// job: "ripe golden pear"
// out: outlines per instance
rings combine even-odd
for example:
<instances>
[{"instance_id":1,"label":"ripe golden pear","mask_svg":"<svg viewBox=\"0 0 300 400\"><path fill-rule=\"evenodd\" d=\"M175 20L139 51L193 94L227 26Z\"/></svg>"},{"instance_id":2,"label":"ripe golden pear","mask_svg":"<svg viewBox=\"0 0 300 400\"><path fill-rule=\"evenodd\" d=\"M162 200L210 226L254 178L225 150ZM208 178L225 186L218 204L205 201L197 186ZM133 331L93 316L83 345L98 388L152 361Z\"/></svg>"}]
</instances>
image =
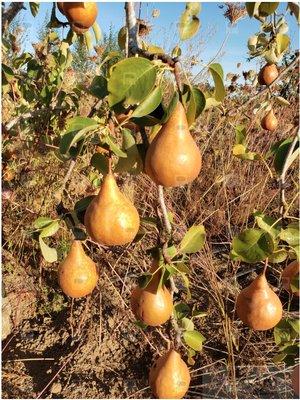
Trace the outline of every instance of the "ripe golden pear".
<instances>
[{"instance_id":1,"label":"ripe golden pear","mask_svg":"<svg viewBox=\"0 0 300 400\"><path fill-rule=\"evenodd\" d=\"M262 118L261 123L261 127L264 129L272 132L275 131L278 125L278 121L272 109Z\"/></svg>"},{"instance_id":2,"label":"ripe golden pear","mask_svg":"<svg viewBox=\"0 0 300 400\"><path fill-rule=\"evenodd\" d=\"M292 386L294 391L297 396L299 396L300 392L299 376L300 372L299 369L299 365L297 365L294 369L292 373L291 379L292 381Z\"/></svg>"},{"instance_id":3,"label":"ripe golden pear","mask_svg":"<svg viewBox=\"0 0 300 400\"><path fill-rule=\"evenodd\" d=\"M146 154L145 165L145 171L156 184L168 187L172 187L181 186L194 180L200 172L202 159L200 151L190 133L185 111L181 102L178 102L175 108L167 122L162 127L150 144Z\"/></svg>"},{"instance_id":4,"label":"ripe golden pear","mask_svg":"<svg viewBox=\"0 0 300 400\"><path fill-rule=\"evenodd\" d=\"M98 195L94 198L88 207L85 214L84 221L85 226L88 233L93 240L100 244L107 245L124 245L131 242L135 237L139 229L140 219L137 210L127 197L125 197L119 189L112 173L108 173L105 177Z\"/></svg>"},{"instance_id":5,"label":"ripe golden pear","mask_svg":"<svg viewBox=\"0 0 300 400\"><path fill-rule=\"evenodd\" d=\"M288 292L292 293L291 287L290 288L291 282L296 275L300 273L300 265L299 261L295 260L294 260L283 270L282 275L282 284L285 290L289 291ZM296 296L300 296L300 290L297 290L299 291L293 292Z\"/></svg>"},{"instance_id":6,"label":"ripe golden pear","mask_svg":"<svg viewBox=\"0 0 300 400\"><path fill-rule=\"evenodd\" d=\"M279 73L276 65L274 64L266 64L261 70L258 76L258 80L261 85L269 85L278 77Z\"/></svg>"},{"instance_id":7,"label":"ripe golden pear","mask_svg":"<svg viewBox=\"0 0 300 400\"><path fill-rule=\"evenodd\" d=\"M91 293L97 284L98 276L96 264L92 260L92 259L85 254L83 247L80 241L74 240L67 256L64 261L60 265L58 271L58 278L60 287L65 294L71 297L76 298L85 296Z\"/></svg>"},{"instance_id":8,"label":"ripe golden pear","mask_svg":"<svg viewBox=\"0 0 300 400\"><path fill-rule=\"evenodd\" d=\"M62 8L64 13L71 25L72 29L76 28L77 29L88 29L93 25L96 20L98 14L97 3L95 2L63 2Z\"/></svg>"},{"instance_id":9,"label":"ripe golden pear","mask_svg":"<svg viewBox=\"0 0 300 400\"><path fill-rule=\"evenodd\" d=\"M265 272L256 277L250 285L242 290L238 296L236 306L237 315L244 323L254 330L261 331L267 330L275 327L282 317L282 305L280 300L270 287L266 279Z\"/></svg>"},{"instance_id":10,"label":"ripe golden pear","mask_svg":"<svg viewBox=\"0 0 300 400\"><path fill-rule=\"evenodd\" d=\"M149 377L149 383L155 398L162 399L182 399L188 390L190 382L190 375L189 370L186 364L182 359L179 353L172 349L170 349L167 353L160 357L153 365L150 370Z\"/></svg>"},{"instance_id":11,"label":"ripe golden pear","mask_svg":"<svg viewBox=\"0 0 300 400\"><path fill-rule=\"evenodd\" d=\"M143 289L137 286L134 289L131 296L131 307L133 312L137 319L150 326L158 326L166 322L172 316L173 306L172 297L170 291L164 286L158 288L159 283L161 276L161 270L155 271L159 267L156 266L152 267L151 272L155 272L154 275L147 287Z\"/></svg>"}]
</instances>

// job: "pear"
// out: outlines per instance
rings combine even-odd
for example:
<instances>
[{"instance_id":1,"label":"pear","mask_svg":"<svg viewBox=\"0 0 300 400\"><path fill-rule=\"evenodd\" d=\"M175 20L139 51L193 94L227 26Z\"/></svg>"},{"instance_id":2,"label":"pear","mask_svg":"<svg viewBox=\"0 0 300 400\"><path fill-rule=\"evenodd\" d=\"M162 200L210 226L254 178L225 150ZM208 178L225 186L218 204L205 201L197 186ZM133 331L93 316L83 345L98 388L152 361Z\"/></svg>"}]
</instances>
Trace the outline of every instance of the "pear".
<instances>
[{"instance_id":1,"label":"pear","mask_svg":"<svg viewBox=\"0 0 300 400\"><path fill-rule=\"evenodd\" d=\"M175 108L167 122L162 127L150 144L146 154L145 165L145 171L156 184L168 187L172 187L181 186L194 180L200 172L202 159L201 154L193 138L190 133L185 111L181 102L178 102Z\"/></svg>"},{"instance_id":2,"label":"pear","mask_svg":"<svg viewBox=\"0 0 300 400\"><path fill-rule=\"evenodd\" d=\"M278 125L278 121L272 109L271 109L263 118L261 121L261 127L264 129L272 132L275 131Z\"/></svg>"},{"instance_id":3,"label":"pear","mask_svg":"<svg viewBox=\"0 0 300 400\"><path fill-rule=\"evenodd\" d=\"M291 379L292 381L292 386L294 391L297 396L299 396L300 392L299 375L300 371L299 370L299 363L294 369L292 373Z\"/></svg>"},{"instance_id":4,"label":"pear","mask_svg":"<svg viewBox=\"0 0 300 400\"><path fill-rule=\"evenodd\" d=\"M296 275L300 273L300 265L299 261L295 260L294 260L283 270L282 275L282 284L285 290L286 290L291 293L292 293L291 289L290 284L291 286L291 282ZM293 292L296 296L300 296L300 290Z\"/></svg>"},{"instance_id":5,"label":"pear","mask_svg":"<svg viewBox=\"0 0 300 400\"><path fill-rule=\"evenodd\" d=\"M119 189L115 180L114 175L110 172L105 177L98 195L94 198L88 207L85 214L84 221L85 226L88 233L93 240L100 244L107 245L124 245L131 242L135 237L139 229L139 225L140 221L138 212L132 203L122 193Z\"/></svg>"},{"instance_id":6,"label":"pear","mask_svg":"<svg viewBox=\"0 0 300 400\"><path fill-rule=\"evenodd\" d=\"M155 398L162 399L182 399L188 390L190 382L190 375L189 370L186 364L182 359L179 353L172 349L170 349L167 353L160 357L153 365L150 370L149 377L149 383Z\"/></svg>"},{"instance_id":7,"label":"pear","mask_svg":"<svg viewBox=\"0 0 300 400\"><path fill-rule=\"evenodd\" d=\"M71 25L72 29L78 28L78 33L81 33L80 30L84 30L89 28L93 25L96 20L98 12L97 6L97 2L63 2L60 6L63 12L67 18Z\"/></svg>"},{"instance_id":8,"label":"pear","mask_svg":"<svg viewBox=\"0 0 300 400\"><path fill-rule=\"evenodd\" d=\"M97 284L98 276L96 264L92 260L92 259L85 254L83 247L80 241L74 240L67 256L58 268L58 278L60 287L65 294L71 297L76 298L85 296L91 293Z\"/></svg>"},{"instance_id":9,"label":"pear","mask_svg":"<svg viewBox=\"0 0 300 400\"><path fill-rule=\"evenodd\" d=\"M142 289L138 286L135 287L131 296L131 307L133 312L137 319L150 326L158 326L166 322L171 317L173 309L173 303L170 291L164 286L158 288L161 276L161 270L157 270L158 266L154 265L150 271L155 273L146 288Z\"/></svg>"},{"instance_id":10,"label":"pear","mask_svg":"<svg viewBox=\"0 0 300 400\"><path fill-rule=\"evenodd\" d=\"M265 272L256 277L252 283L241 291L237 298L236 309L238 317L247 325L254 330L261 331L267 330L273 328L282 319L282 305L280 300L270 287L266 279Z\"/></svg>"},{"instance_id":11,"label":"pear","mask_svg":"<svg viewBox=\"0 0 300 400\"><path fill-rule=\"evenodd\" d=\"M265 85L270 85L278 76L279 75L278 70L275 64L266 64L261 70L258 76L258 80L260 84Z\"/></svg>"},{"instance_id":12,"label":"pear","mask_svg":"<svg viewBox=\"0 0 300 400\"><path fill-rule=\"evenodd\" d=\"M79 35L83 34L89 30L89 28L83 28L79 26L74 23L70 23L71 28L75 33Z\"/></svg>"}]
</instances>

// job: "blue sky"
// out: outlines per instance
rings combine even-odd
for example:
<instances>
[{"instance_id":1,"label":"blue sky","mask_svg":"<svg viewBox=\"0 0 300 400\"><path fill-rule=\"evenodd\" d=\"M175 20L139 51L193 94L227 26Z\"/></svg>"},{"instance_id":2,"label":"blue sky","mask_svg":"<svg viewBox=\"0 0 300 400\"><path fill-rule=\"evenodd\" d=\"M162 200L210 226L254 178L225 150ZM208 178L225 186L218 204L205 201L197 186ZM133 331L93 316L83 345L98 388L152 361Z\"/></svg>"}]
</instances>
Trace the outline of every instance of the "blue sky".
<instances>
[{"instance_id":1,"label":"blue sky","mask_svg":"<svg viewBox=\"0 0 300 400\"><path fill-rule=\"evenodd\" d=\"M146 38L147 42L163 47L168 53L177 43L183 50L183 57L192 54L196 54L196 59L200 61L200 65L196 66L194 71L201 69L201 63L207 63L217 52L228 30L229 24L227 19L223 17L224 10L218 7L225 3L214 2L202 4L202 10L200 14L201 27L198 33L194 38L183 43L179 42L177 23L185 6L185 2L156 2L150 3L142 2L141 17L153 25L152 33ZM222 56L218 60L221 64L225 73L253 69L258 70L260 59L255 59L252 63L247 62L247 38L258 31L259 21L246 17L237 24L233 29ZM124 25L124 2L102 2L98 4L99 14L97 20L103 32L108 32L110 25L117 31ZM41 3L39 14L34 19L29 10L22 12L21 21L28 27L27 36L26 50L32 50L30 44L37 41L37 32L44 22L46 11L50 17L52 3ZM286 17L290 28L289 33L292 43L292 49L299 48L298 27L294 17L287 14ZM157 9L161 12L158 18L152 18L152 9ZM286 3L281 3L279 10L285 13ZM241 67L237 70L237 63L242 63ZM59 18L63 20L62 14L58 13Z\"/></svg>"}]
</instances>

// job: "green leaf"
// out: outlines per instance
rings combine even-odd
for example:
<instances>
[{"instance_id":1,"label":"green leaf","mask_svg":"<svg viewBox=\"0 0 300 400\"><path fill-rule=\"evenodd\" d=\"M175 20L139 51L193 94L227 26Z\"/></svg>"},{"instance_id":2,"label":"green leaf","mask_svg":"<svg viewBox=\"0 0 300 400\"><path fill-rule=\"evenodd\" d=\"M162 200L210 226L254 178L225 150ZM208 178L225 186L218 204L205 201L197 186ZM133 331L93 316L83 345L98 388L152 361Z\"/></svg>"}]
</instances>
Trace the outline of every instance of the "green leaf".
<instances>
[{"instance_id":1,"label":"green leaf","mask_svg":"<svg viewBox=\"0 0 300 400\"><path fill-rule=\"evenodd\" d=\"M162 91L160 87L158 86L139 104L132 114L131 117L138 117L136 118L142 117L149 114L155 110L159 105L161 103L162 97Z\"/></svg>"},{"instance_id":2,"label":"green leaf","mask_svg":"<svg viewBox=\"0 0 300 400\"><path fill-rule=\"evenodd\" d=\"M288 35L278 33L276 36L276 42L277 46L276 51L278 55L279 56L285 52L288 48L290 43L290 39Z\"/></svg>"},{"instance_id":3,"label":"green leaf","mask_svg":"<svg viewBox=\"0 0 300 400\"><path fill-rule=\"evenodd\" d=\"M238 259L250 263L254 263L265 260L268 256L272 254L274 249L274 244L271 235L264 231L259 229L255 229L251 228L244 231L237 236L233 238L232 244L232 248L233 252L231 255L235 260Z\"/></svg>"},{"instance_id":4,"label":"green leaf","mask_svg":"<svg viewBox=\"0 0 300 400\"><path fill-rule=\"evenodd\" d=\"M92 35L90 31L86 31L85 33L84 31L83 38L84 36L84 41L89 52L93 51L94 48L93 43Z\"/></svg>"},{"instance_id":5,"label":"green leaf","mask_svg":"<svg viewBox=\"0 0 300 400\"><path fill-rule=\"evenodd\" d=\"M276 10L279 4L279 2L261 2L259 8L259 15L265 17L270 15L274 13Z\"/></svg>"},{"instance_id":6,"label":"green leaf","mask_svg":"<svg viewBox=\"0 0 300 400\"><path fill-rule=\"evenodd\" d=\"M279 353L275 355L272 359L272 360L275 364L284 361L284 360L286 356L286 354L284 353Z\"/></svg>"},{"instance_id":7,"label":"green leaf","mask_svg":"<svg viewBox=\"0 0 300 400\"><path fill-rule=\"evenodd\" d=\"M155 45L147 44L146 46L146 50L150 53L153 54L165 54L165 51L160 47Z\"/></svg>"},{"instance_id":8,"label":"green leaf","mask_svg":"<svg viewBox=\"0 0 300 400\"><path fill-rule=\"evenodd\" d=\"M194 350L197 351L201 351L203 346L204 341L206 340L204 336L199 332L194 330L195 331L185 331L183 334L183 338L186 344Z\"/></svg>"},{"instance_id":9,"label":"green leaf","mask_svg":"<svg viewBox=\"0 0 300 400\"><path fill-rule=\"evenodd\" d=\"M199 2L187 2L186 5L186 10L192 14L195 15L199 14L201 10L202 6L203 5Z\"/></svg>"},{"instance_id":10,"label":"green leaf","mask_svg":"<svg viewBox=\"0 0 300 400\"><path fill-rule=\"evenodd\" d=\"M96 97L100 99L101 99L105 98L108 94L107 85L107 80L104 76L100 75L101 76L96 76L93 80L90 87L89 88L89 92Z\"/></svg>"},{"instance_id":11,"label":"green leaf","mask_svg":"<svg viewBox=\"0 0 300 400\"><path fill-rule=\"evenodd\" d=\"M295 293L299 292L300 288L300 283L299 281L300 277L298 273L297 275L292 278L291 280L290 287L293 293Z\"/></svg>"},{"instance_id":12,"label":"green leaf","mask_svg":"<svg viewBox=\"0 0 300 400\"><path fill-rule=\"evenodd\" d=\"M244 125L237 125L235 128L235 143L237 144L246 145L246 129Z\"/></svg>"},{"instance_id":13,"label":"green leaf","mask_svg":"<svg viewBox=\"0 0 300 400\"><path fill-rule=\"evenodd\" d=\"M299 319L298 321L294 319L290 318L284 318L276 325L273 332L274 338L276 345L281 346L281 350L290 345L295 338L299 335Z\"/></svg>"},{"instance_id":14,"label":"green leaf","mask_svg":"<svg viewBox=\"0 0 300 400\"><path fill-rule=\"evenodd\" d=\"M298 336L300 333L300 320L297 318L290 318L289 317L288 322L292 328L297 334ZM299 277L298 278L299 280Z\"/></svg>"},{"instance_id":15,"label":"green leaf","mask_svg":"<svg viewBox=\"0 0 300 400\"><path fill-rule=\"evenodd\" d=\"M38 14L40 3L38 2L29 2L30 9L31 13L33 16L34 17Z\"/></svg>"},{"instance_id":16,"label":"green leaf","mask_svg":"<svg viewBox=\"0 0 300 400\"><path fill-rule=\"evenodd\" d=\"M275 264L280 263L286 260L286 259L288 255L287 251L284 249L279 249L272 252L274 253L270 255L268 259L270 263L274 263Z\"/></svg>"},{"instance_id":17,"label":"green leaf","mask_svg":"<svg viewBox=\"0 0 300 400\"><path fill-rule=\"evenodd\" d=\"M92 156L91 161L91 165L95 168L101 173L103 174L107 174L108 172L108 158L103 155L99 153L96 153Z\"/></svg>"},{"instance_id":18,"label":"green leaf","mask_svg":"<svg viewBox=\"0 0 300 400\"><path fill-rule=\"evenodd\" d=\"M102 33L99 25L96 21L92 26L93 31L94 33L95 39L97 43L101 41L102 37Z\"/></svg>"},{"instance_id":19,"label":"green leaf","mask_svg":"<svg viewBox=\"0 0 300 400\"><path fill-rule=\"evenodd\" d=\"M172 57L180 57L182 53L181 48L179 46L175 46L172 51L171 53Z\"/></svg>"},{"instance_id":20,"label":"green leaf","mask_svg":"<svg viewBox=\"0 0 300 400\"><path fill-rule=\"evenodd\" d=\"M85 137L85 134L91 130L96 129L98 125L96 121L90 118L82 117L74 117L68 121L68 126L66 132L61 137L59 149L61 154L65 154L69 151L72 146Z\"/></svg>"},{"instance_id":21,"label":"green leaf","mask_svg":"<svg viewBox=\"0 0 300 400\"><path fill-rule=\"evenodd\" d=\"M274 340L276 345L280 345L283 343L290 342L291 340L291 329L290 324L289 324L287 319L282 319L274 328L273 334L274 336Z\"/></svg>"},{"instance_id":22,"label":"green leaf","mask_svg":"<svg viewBox=\"0 0 300 400\"><path fill-rule=\"evenodd\" d=\"M51 224L54 221L51 218L47 217L38 217L34 222L34 227L37 229L41 229Z\"/></svg>"},{"instance_id":23,"label":"green leaf","mask_svg":"<svg viewBox=\"0 0 300 400\"><path fill-rule=\"evenodd\" d=\"M209 71L211 74L213 78L215 86L214 97L216 101L221 102L222 102L225 97L226 93L225 87L223 81L223 70L220 64L216 63L209 65Z\"/></svg>"},{"instance_id":24,"label":"green leaf","mask_svg":"<svg viewBox=\"0 0 300 400\"><path fill-rule=\"evenodd\" d=\"M108 145L111 151L119 157L123 157L126 158L127 156L127 155L124 151L123 152L115 141L115 140L113 136L109 134L104 138L104 142Z\"/></svg>"},{"instance_id":25,"label":"green leaf","mask_svg":"<svg viewBox=\"0 0 300 400\"><path fill-rule=\"evenodd\" d=\"M286 139L278 142L273 145L270 152L274 154L274 167L277 173L280 174L285 163L287 155L289 151L290 146L293 140L292 138L288 138ZM299 153L299 139L295 147L293 155L297 156Z\"/></svg>"},{"instance_id":26,"label":"green leaf","mask_svg":"<svg viewBox=\"0 0 300 400\"><path fill-rule=\"evenodd\" d=\"M95 195L91 195L86 197L82 199L81 199L75 203L74 210L76 213L80 212L85 211L91 202L95 197Z\"/></svg>"},{"instance_id":27,"label":"green leaf","mask_svg":"<svg viewBox=\"0 0 300 400\"><path fill-rule=\"evenodd\" d=\"M69 119L66 132L65 133L73 132L75 131L79 131L82 129L97 125L97 123L94 119L85 117L76 117Z\"/></svg>"},{"instance_id":28,"label":"green leaf","mask_svg":"<svg viewBox=\"0 0 300 400\"><path fill-rule=\"evenodd\" d=\"M180 244L179 251L179 252L183 254L187 254L194 253L200 251L204 244L205 238L205 229L203 225L195 225L190 228L189 229L186 233Z\"/></svg>"},{"instance_id":29,"label":"green leaf","mask_svg":"<svg viewBox=\"0 0 300 400\"><path fill-rule=\"evenodd\" d=\"M57 261L57 252L55 248L50 248L43 240L41 236L39 236L39 242L41 250L43 256L47 262L52 263Z\"/></svg>"},{"instance_id":30,"label":"green leaf","mask_svg":"<svg viewBox=\"0 0 300 400\"><path fill-rule=\"evenodd\" d=\"M118 44L121 50L123 50L125 49L126 41L127 29L124 25L124 27L122 27L118 33Z\"/></svg>"},{"instance_id":31,"label":"green leaf","mask_svg":"<svg viewBox=\"0 0 300 400\"><path fill-rule=\"evenodd\" d=\"M206 312L202 312L199 310L194 309L192 312L192 317L195 318L202 318L207 316L208 314Z\"/></svg>"},{"instance_id":32,"label":"green leaf","mask_svg":"<svg viewBox=\"0 0 300 400\"><path fill-rule=\"evenodd\" d=\"M271 235L274 239L278 236L280 232L279 225L279 220L277 223L275 218L271 217L268 216L258 211L253 213L254 218L255 216L255 220L259 227L260 228Z\"/></svg>"},{"instance_id":33,"label":"green leaf","mask_svg":"<svg viewBox=\"0 0 300 400\"><path fill-rule=\"evenodd\" d=\"M187 349L188 355L188 359L187 361L189 365L193 365L195 364L195 360L192 358L194 357L196 353L193 349L189 348Z\"/></svg>"},{"instance_id":34,"label":"green leaf","mask_svg":"<svg viewBox=\"0 0 300 400\"><path fill-rule=\"evenodd\" d=\"M188 85L184 85L184 90L182 91L187 93L186 103L187 113L187 119L190 127L193 123L199 116L203 111L205 109L206 101L205 97L202 91L196 87L193 87Z\"/></svg>"},{"instance_id":35,"label":"green leaf","mask_svg":"<svg viewBox=\"0 0 300 400\"><path fill-rule=\"evenodd\" d=\"M143 162L140 155L135 139L130 130L126 129L122 129L123 138L122 149L124 150L127 156L126 158L120 158L115 168L115 172L128 172L132 174L136 174L140 173L143 169Z\"/></svg>"},{"instance_id":36,"label":"green leaf","mask_svg":"<svg viewBox=\"0 0 300 400\"><path fill-rule=\"evenodd\" d=\"M180 272L180 275L178 275L182 278L184 286L186 290L187 301L191 299L191 295L189 287L189 281L188 276L184 273Z\"/></svg>"},{"instance_id":37,"label":"green leaf","mask_svg":"<svg viewBox=\"0 0 300 400\"><path fill-rule=\"evenodd\" d=\"M275 101L279 103L281 105L290 105L290 102L284 98L280 96L276 96L275 99Z\"/></svg>"},{"instance_id":38,"label":"green leaf","mask_svg":"<svg viewBox=\"0 0 300 400\"><path fill-rule=\"evenodd\" d=\"M200 27L200 22L199 18L195 15L190 13L187 9L186 11L182 13L179 24L179 31L180 39L182 40L186 40L192 38L198 31Z\"/></svg>"},{"instance_id":39,"label":"green leaf","mask_svg":"<svg viewBox=\"0 0 300 400\"><path fill-rule=\"evenodd\" d=\"M138 58L132 57L127 59L119 61L118 63L114 65L112 71L108 84L109 97L108 97L110 108L118 103L124 102L126 106L137 104L144 100L154 88L157 68L152 62L144 58L140 57Z\"/></svg>"},{"instance_id":40,"label":"green leaf","mask_svg":"<svg viewBox=\"0 0 300 400\"><path fill-rule=\"evenodd\" d=\"M249 151L247 149L244 145L240 144L237 144L233 146L232 153L235 157L239 158L239 159L252 161L255 160L260 159L260 157L257 153Z\"/></svg>"},{"instance_id":41,"label":"green leaf","mask_svg":"<svg viewBox=\"0 0 300 400\"><path fill-rule=\"evenodd\" d=\"M141 329L144 330L149 326L142 321L137 320L133 322L135 323L134 324Z\"/></svg>"},{"instance_id":42,"label":"green leaf","mask_svg":"<svg viewBox=\"0 0 300 400\"><path fill-rule=\"evenodd\" d=\"M179 96L177 90L173 95L168 106L165 111L165 112L162 118L161 119L161 124L162 124L166 123L176 106L179 100Z\"/></svg>"},{"instance_id":43,"label":"green leaf","mask_svg":"<svg viewBox=\"0 0 300 400\"><path fill-rule=\"evenodd\" d=\"M6 79L7 83L8 82L12 81L14 77L14 73L12 69L8 66L4 64L2 64L2 74Z\"/></svg>"},{"instance_id":44,"label":"green leaf","mask_svg":"<svg viewBox=\"0 0 300 400\"><path fill-rule=\"evenodd\" d=\"M40 237L43 238L52 236L58 231L59 227L59 221L53 221L52 223L43 228L40 234Z\"/></svg>"},{"instance_id":45,"label":"green leaf","mask_svg":"<svg viewBox=\"0 0 300 400\"><path fill-rule=\"evenodd\" d=\"M300 240L299 231L299 225L296 223L292 223L288 225L286 229L282 229L280 233L280 239L286 242L290 245L293 246L298 245Z\"/></svg>"},{"instance_id":46,"label":"green leaf","mask_svg":"<svg viewBox=\"0 0 300 400\"><path fill-rule=\"evenodd\" d=\"M245 5L246 5L246 9L250 18L258 14L258 10L261 3L262 2L246 2Z\"/></svg>"},{"instance_id":47,"label":"green leaf","mask_svg":"<svg viewBox=\"0 0 300 400\"><path fill-rule=\"evenodd\" d=\"M184 330L189 331L194 331L194 324L192 320L188 318L184 317L181 321L181 325Z\"/></svg>"},{"instance_id":48,"label":"green leaf","mask_svg":"<svg viewBox=\"0 0 300 400\"><path fill-rule=\"evenodd\" d=\"M187 304L183 303L176 303L174 307L174 317L178 320L180 320L187 316L190 312L190 308Z\"/></svg>"},{"instance_id":49,"label":"green leaf","mask_svg":"<svg viewBox=\"0 0 300 400\"><path fill-rule=\"evenodd\" d=\"M147 272L139 276L138 280L138 284L141 289L145 289L148 285L152 279L153 278L153 274L149 272Z\"/></svg>"}]
</instances>

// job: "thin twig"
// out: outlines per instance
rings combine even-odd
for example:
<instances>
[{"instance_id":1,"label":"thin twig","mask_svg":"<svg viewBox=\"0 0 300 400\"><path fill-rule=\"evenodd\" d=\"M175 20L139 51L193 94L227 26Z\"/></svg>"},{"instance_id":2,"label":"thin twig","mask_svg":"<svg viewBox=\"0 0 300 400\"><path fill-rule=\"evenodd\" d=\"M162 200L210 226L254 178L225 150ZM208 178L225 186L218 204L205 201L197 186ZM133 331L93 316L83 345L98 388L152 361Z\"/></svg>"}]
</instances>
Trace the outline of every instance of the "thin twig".
<instances>
[{"instance_id":1,"label":"thin twig","mask_svg":"<svg viewBox=\"0 0 300 400\"><path fill-rule=\"evenodd\" d=\"M297 64L299 60L299 55L297 55L295 59L285 68L271 84L261 91L255 94L255 95L251 97L243 103L239 105L238 106L236 105L228 110L227 110L226 114L227 114L233 110L237 111L237 106L238 108L239 109L242 107L244 107L262 95L268 92L270 88L274 86L279 80Z\"/></svg>"},{"instance_id":2,"label":"thin twig","mask_svg":"<svg viewBox=\"0 0 300 400\"><path fill-rule=\"evenodd\" d=\"M61 110L64 108L60 107L51 108L45 107L40 109L31 111L32 112L28 112L16 117L9 122L5 125L5 129L8 131L14 126L20 122L27 119L32 118L36 116L45 112L52 112L57 110Z\"/></svg>"},{"instance_id":3,"label":"thin twig","mask_svg":"<svg viewBox=\"0 0 300 400\"><path fill-rule=\"evenodd\" d=\"M24 2L12 2L5 11L2 10L2 33L6 30L12 21L16 16L22 9L26 10L26 8L24 6Z\"/></svg>"},{"instance_id":4,"label":"thin twig","mask_svg":"<svg viewBox=\"0 0 300 400\"><path fill-rule=\"evenodd\" d=\"M55 197L60 200L61 200L61 196L63 192L65 189L67 183L70 178L76 163L76 160L74 159L73 158L70 162L68 170L62 183L58 191L56 192Z\"/></svg>"},{"instance_id":5,"label":"thin twig","mask_svg":"<svg viewBox=\"0 0 300 400\"><path fill-rule=\"evenodd\" d=\"M228 30L227 34L224 39L218 51L217 52L204 68L201 69L199 73L196 74L192 80L192 82L195 82L198 77L202 75L202 74L218 57L222 51L226 44L232 31L232 26L234 25L231 25L229 30Z\"/></svg>"}]
</instances>

